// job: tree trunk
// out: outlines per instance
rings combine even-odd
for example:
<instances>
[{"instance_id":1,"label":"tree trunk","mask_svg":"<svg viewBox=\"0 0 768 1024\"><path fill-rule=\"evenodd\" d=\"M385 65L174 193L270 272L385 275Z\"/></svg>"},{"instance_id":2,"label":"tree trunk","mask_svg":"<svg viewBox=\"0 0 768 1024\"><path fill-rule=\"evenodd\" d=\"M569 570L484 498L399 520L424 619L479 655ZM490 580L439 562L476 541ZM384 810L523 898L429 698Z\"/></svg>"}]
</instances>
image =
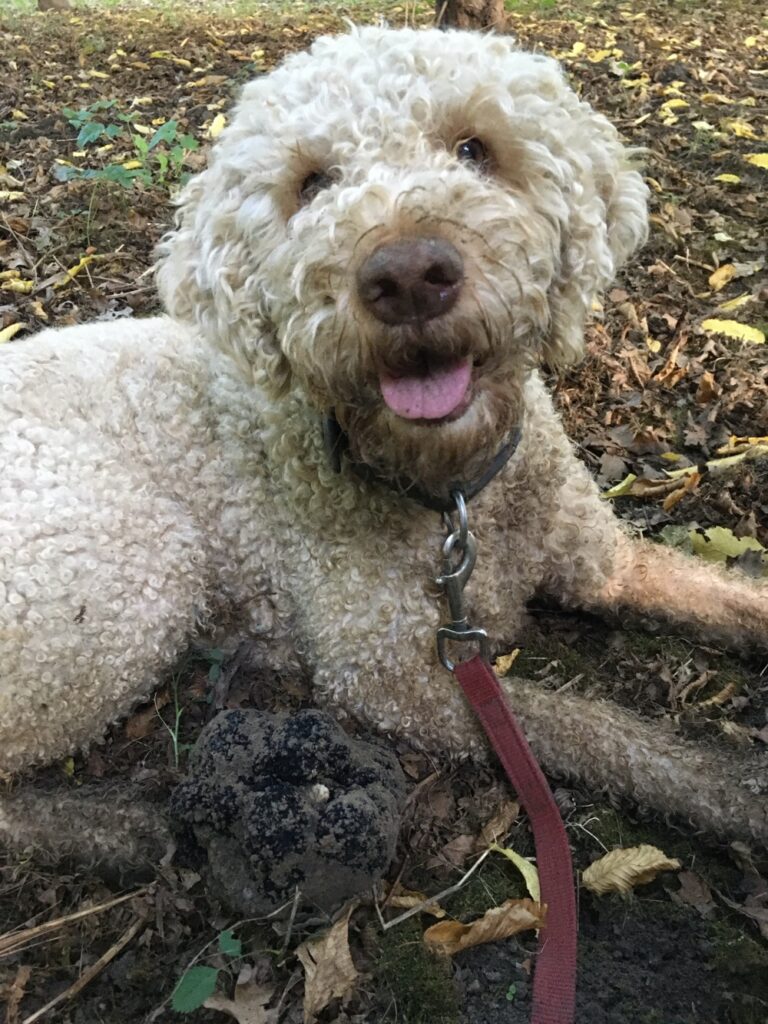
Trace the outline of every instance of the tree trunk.
<instances>
[{"instance_id":1,"label":"tree trunk","mask_svg":"<svg viewBox=\"0 0 768 1024\"><path fill-rule=\"evenodd\" d=\"M452 28L486 30L493 28L499 31L504 30L506 19L504 8L504 0L436 0L436 18L441 28Z\"/></svg>"}]
</instances>

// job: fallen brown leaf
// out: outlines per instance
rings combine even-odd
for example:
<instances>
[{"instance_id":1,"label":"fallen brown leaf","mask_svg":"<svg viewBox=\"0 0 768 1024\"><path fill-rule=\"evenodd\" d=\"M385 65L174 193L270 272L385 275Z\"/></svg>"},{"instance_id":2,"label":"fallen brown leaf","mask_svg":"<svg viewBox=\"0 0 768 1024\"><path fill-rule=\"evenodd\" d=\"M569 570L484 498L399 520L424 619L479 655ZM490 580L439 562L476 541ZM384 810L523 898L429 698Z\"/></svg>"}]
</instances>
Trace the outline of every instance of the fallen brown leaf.
<instances>
[{"instance_id":1,"label":"fallen brown leaf","mask_svg":"<svg viewBox=\"0 0 768 1024\"><path fill-rule=\"evenodd\" d=\"M484 943L496 941L507 938L522 931L541 928L545 925L546 906L527 899L521 900L509 900L500 906L490 909L480 918L468 924L452 921L440 922L428 928L423 937L426 944L432 951L451 956L465 949Z\"/></svg>"},{"instance_id":2,"label":"fallen brown leaf","mask_svg":"<svg viewBox=\"0 0 768 1024\"><path fill-rule=\"evenodd\" d=\"M434 902L428 902L428 896L423 893L401 889L389 896L386 901L386 906L390 908L407 910L416 907L422 907L424 912L438 918L444 918L446 913L438 903Z\"/></svg>"},{"instance_id":3,"label":"fallen brown leaf","mask_svg":"<svg viewBox=\"0 0 768 1024\"><path fill-rule=\"evenodd\" d=\"M672 894L677 901L692 907L703 917L711 916L716 908L709 886L700 876L691 871L681 871L678 876L680 887L679 891Z\"/></svg>"},{"instance_id":4,"label":"fallen brown leaf","mask_svg":"<svg viewBox=\"0 0 768 1024\"><path fill-rule=\"evenodd\" d=\"M209 997L204 1004L205 1008L217 1010L228 1014L240 1024L274 1024L277 1019L277 1008L267 1009L266 1005L271 999L275 990L273 985L260 985L254 982L250 982L245 984L236 986L233 1000L218 994Z\"/></svg>"},{"instance_id":5,"label":"fallen brown leaf","mask_svg":"<svg viewBox=\"0 0 768 1024\"><path fill-rule=\"evenodd\" d=\"M722 389L710 371L705 371L700 378L695 398L696 403L700 405L707 405L719 397L722 391Z\"/></svg>"},{"instance_id":6,"label":"fallen brown leaf","mask_svg":"<svg viewBox=\"0 0 768 1024\"><path fill-rule=\"evenodd\" d=\"M6 989L5 1024L17 1024L19 1007L26 992L26 987L32 972L31 965L19 965L14 978Z\"/></svg>"},{"instance_id":7,"label":"fallen brown leaf","mask_svg":"<svg viewBox=\"0 0 768 1024\"><path fill-rule=\"evenodd\" d=\"M503 840L506 836L519 815L520 805L515 800L504 800L493 816L482 829L476 846L483 849L493 843Z\"/></svg>"},{"instance_id":8,"label":"fallen brown leaf","mask_svg":"<svg viewBox=\"0 0 768 1024\"><path fill-rule=\"evenodd\" d=\"M358 972L353 963L349 949L348 930L350 915L357 905L354 901L343 915L327 933L318 938L307 940L298 947L296 953L305 970L304 1015L304 1024L312 1024L317 1015L335 998L341 998L351 991L358 978Z\"/></svg>"},{"instance_id":9,"label":"fallen brown leaf","mask_svg":"<svg viewBox=\"0 0 768 1024\"><path fill-rule=\"evenodd\" d=\"M143 739L156 729L161 723L159 711L169 703L171 698L169 690L165 689L157 693L153 704L137 712L125 722L124 731L126 738L132 740Z\"/></svg>"},{"instance_id":10,"label":"fallen brown leaf","mask_svg":"<svg viewBox=\"0 0 768 1024\"><path fill-rule=\"evenodd\" d=\"M456 837L444 846L436 857L430 858L427 867L444 867L448 864L461 869L466 862L476 851L476 837L469 834L463 834Z\"/></svg>"}]
</instances>

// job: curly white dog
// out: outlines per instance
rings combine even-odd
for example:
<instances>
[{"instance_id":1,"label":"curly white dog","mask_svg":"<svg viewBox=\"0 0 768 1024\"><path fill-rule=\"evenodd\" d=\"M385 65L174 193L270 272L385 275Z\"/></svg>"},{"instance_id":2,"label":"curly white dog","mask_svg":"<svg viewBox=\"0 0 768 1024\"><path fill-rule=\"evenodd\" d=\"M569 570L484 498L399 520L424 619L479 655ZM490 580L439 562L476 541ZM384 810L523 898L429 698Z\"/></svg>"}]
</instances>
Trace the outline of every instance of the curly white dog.
<instances>
[{"instance_id":1,"label":"curly white dog","mask_svg":"<svg viewBox=\"0 0 768 1024\"><path fill-rule=\"evenodd\" d=\"M445 613L434 585L443 533L438 507L455 485L471 490L493 477L468 506L480 556L468 593L472 618L498 642L514 641L528 597L544 589L570 605L667 617L742 648L768 636L768 590L625 537L569 443L534 367L540 359L560 365L582 354L584 321L594 297L646 235L646 188L610 124L575 95L552 59L518 51L508 38L449 32L369 28L326 39L249 85L204 170L181 196L177 230L162 245L159 285L169 317L50 330L0 351L0 768L13 772L98 740L106 725L148 695L194 634L216 627L251 642L256 661L278 670L311 672L318 698L380 728L434 748L482 754L483 743L453 680L436 659L434 633ZM698 827L767 839L768 811L751 780L710 751L690 749L618 709L514 681L510 695L546 768L691 818ZM0 829L23 835L17 804L7 799L0 809Z\"/></svg>"}]
</instances>

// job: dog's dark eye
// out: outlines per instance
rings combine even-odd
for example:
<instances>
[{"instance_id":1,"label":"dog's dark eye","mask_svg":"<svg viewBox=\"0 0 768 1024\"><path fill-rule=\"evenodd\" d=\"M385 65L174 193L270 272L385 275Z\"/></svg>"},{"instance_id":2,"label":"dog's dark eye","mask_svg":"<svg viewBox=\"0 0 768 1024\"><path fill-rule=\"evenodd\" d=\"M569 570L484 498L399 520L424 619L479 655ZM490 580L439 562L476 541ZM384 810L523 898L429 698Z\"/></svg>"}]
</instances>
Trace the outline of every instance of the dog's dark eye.
<instances>
[{"instance_id":1,"label":"dog's dark eye","mask_svg":"<svg viewBox=\"0 0 768 1024\"><path fill-rule=\"evenodd\" d=\"M299 191L299 196L302 204L305 205L309 203L322 191L332 185L333 179L330 174L320 171L316 171L309 174L302 182Z\"/></svg>"},{"instance_id":2,"label":"dog's dark eye","mask_svg":"<svg viewBox=\"0 0 768 1024\"><path fill-rule=\"evenodd\" d=\"M489 157L486 147L480 139L474 137L459 142L456 147L456 156L462 161L475 164L482 167L487 165Z\"/></svg>"}]
</instances>

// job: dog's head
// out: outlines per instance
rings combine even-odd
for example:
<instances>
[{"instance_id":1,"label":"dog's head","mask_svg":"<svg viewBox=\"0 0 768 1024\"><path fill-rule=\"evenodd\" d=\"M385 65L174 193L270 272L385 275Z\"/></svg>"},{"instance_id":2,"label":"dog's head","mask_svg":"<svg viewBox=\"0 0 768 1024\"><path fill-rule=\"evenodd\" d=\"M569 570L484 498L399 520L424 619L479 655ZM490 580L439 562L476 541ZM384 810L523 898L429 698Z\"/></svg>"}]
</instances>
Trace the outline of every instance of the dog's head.
<instances>
[{"instance_id":1,"label":"dog's head","mask_svg":"<svg viewBox=\"0 0 768 1024\"><path fill-rule=\"evenodd\" d=\"M555 61L519 51L505 38L468 33L367 28L342 37L324 38L245 88L231 124L222 134L206 171L191 180L181 198L177 230L161 245L160 289L170 314L197 324L208 338L230 353L253 379L276 395L289 386L301 388L309 404L323 413L332 409L349 436L353 455L389 475L407 475L438 492L448 479L467 479L480 470L518 420L521 384L537 360L564 365L582 354L584 321L594 297L646 235L646 189L612 126L570 90Z\"/></svg>"}]
</instances>

